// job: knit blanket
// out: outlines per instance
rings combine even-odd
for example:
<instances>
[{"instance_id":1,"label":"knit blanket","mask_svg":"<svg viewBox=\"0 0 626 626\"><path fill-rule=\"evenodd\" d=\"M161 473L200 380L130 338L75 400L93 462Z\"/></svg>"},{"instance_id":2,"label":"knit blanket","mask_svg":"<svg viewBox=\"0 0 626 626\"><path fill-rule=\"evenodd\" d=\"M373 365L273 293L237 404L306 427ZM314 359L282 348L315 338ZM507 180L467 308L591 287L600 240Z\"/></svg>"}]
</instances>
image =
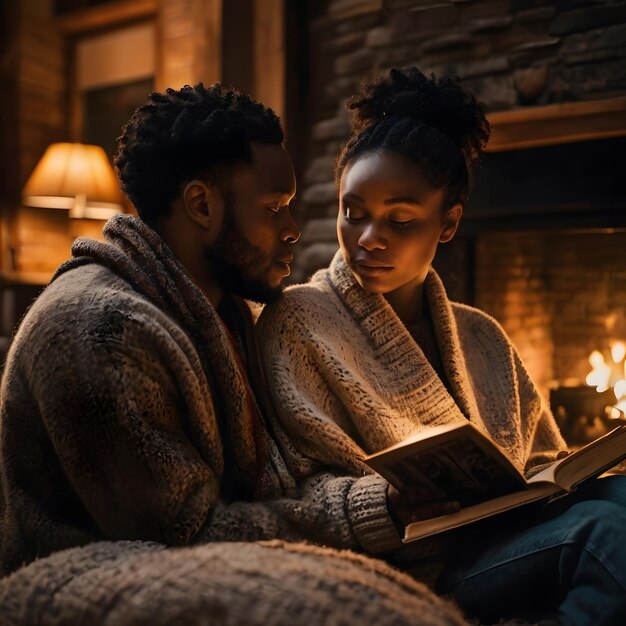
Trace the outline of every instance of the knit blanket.
<instances>
[{"instance_id":1,"label":"knit blanket","mask_svg":"<svg viewBox=\"0 0 626 626\"><path fill-rule=\"evenodd\" d=\"M276 541L253 543L218 543L201 546L172 549L156 543L120 541L95 543L59 552L32 563L0 581L0 623L4 626L62 626L66 625L113 626L209 626L352 626L356 624L370 624L378 626L461 626L466 624L454 606L436 596L426 587L383 563L348 552Z\"/></svg>"}]
</instances>

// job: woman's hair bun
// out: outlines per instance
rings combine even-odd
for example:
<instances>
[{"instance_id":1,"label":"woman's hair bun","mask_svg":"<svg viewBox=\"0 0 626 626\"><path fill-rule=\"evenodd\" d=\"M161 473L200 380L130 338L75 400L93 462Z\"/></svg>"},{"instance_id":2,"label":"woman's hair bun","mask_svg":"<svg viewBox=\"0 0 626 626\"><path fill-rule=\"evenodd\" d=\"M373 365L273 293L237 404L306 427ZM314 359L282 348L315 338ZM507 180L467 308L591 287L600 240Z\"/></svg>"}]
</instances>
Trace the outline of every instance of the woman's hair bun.
<instances>
[{"instance_id":1,"label":"woman's hair bun","mask_svg":"<svg viewBox=\"0 0 626 626\"><path fill-rule=\"evenodd\" d=\"M471 162L479 159L489 138L489 126L485 116L483 107L479 105L473 95L461 88L456 79L452 78L430 79L415 66L405 70L392 69L389 73L363 85L360 94L351 98L347 105L352 113L352 131L356 134L390 116L401 119L410 118L436 129L445 135L461 149L467 161Z\"/></svg>"}]
</instances>

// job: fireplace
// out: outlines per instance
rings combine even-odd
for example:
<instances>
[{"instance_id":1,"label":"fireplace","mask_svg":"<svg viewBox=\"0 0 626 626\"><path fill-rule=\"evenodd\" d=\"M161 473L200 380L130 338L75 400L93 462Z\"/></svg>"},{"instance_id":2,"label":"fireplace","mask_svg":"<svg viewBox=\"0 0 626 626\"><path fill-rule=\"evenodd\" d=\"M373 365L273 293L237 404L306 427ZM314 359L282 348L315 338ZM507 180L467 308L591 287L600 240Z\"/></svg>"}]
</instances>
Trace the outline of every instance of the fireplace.
<instances>
[{"instance_id":1,"label":"fireplace","mask_svg":"<svg viewBox=\"0 0 626 626\"><path fill-rule=\"evenodd\" d=\"M614 364L610 347L626 339L626 186L622 183L626 154L626 136L603 136L599 131L595 137L583 123L577 136L536 135L521 133L516 143L501 142L501 148L488 154L477 178L474 194L466 209L464 221L455 244L438 255L436 264L452 297L473 304L498 319L518 349L533 379L550 402L567 438L579 444L609 429L611 420L604 407L618 404L613 389L587 385L586 378L592 368L589 359L593 351L599 351L606 364L613 363L624 379L623 360ZM611 387L618 378L612 373Z\"/></svg>"}]
</instances>

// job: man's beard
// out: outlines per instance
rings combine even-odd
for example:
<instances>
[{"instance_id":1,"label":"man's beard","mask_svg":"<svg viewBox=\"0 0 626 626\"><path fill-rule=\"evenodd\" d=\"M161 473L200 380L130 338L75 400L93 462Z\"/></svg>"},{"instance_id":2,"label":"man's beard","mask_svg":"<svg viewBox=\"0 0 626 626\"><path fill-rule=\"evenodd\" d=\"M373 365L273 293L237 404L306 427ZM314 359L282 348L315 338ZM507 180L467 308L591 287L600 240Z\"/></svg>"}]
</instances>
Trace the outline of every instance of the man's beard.
<instances>
[{"instance_id":1,"label":"man's beard","mask_svg":"<svg viewBox=\"0 0 626 626\"><path fill-rule=\"evenodd\" d=\"M246 299L263 304L268 304L279 299L283 290L283 284L272 287L260 277L254 275L254 271L267 266L267 258L261 249L250 243L240 231L235 222L233 206L225 194L224 221L215 242L204 250L205 259L209 262L215 278L222 289Z\"/></svg>"}]
</instances>

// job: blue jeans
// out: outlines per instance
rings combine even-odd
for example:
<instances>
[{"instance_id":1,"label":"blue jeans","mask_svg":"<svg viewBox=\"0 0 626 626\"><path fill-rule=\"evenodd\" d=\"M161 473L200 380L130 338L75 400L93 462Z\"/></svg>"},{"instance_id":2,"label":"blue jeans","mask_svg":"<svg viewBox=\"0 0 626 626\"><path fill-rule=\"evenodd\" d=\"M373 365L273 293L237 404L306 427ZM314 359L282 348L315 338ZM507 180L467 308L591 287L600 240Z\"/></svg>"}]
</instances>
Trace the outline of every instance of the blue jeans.
<instances>
[{"instance_id":1,"label":"blue jeans","mask_svg":"<svg viewBox=\"0 0 626 626\"><path fill-rule=\"evenodd\" d=\"M537 509L521 509L468 527L458 534L458 540L437 583L437 591L452 596L468 614L490 623L501 617L526 617L548 612L556 613L562 626L626 626L626 476L612 476L587 482L571 495Z\"/></svg>"}]
</instances>

